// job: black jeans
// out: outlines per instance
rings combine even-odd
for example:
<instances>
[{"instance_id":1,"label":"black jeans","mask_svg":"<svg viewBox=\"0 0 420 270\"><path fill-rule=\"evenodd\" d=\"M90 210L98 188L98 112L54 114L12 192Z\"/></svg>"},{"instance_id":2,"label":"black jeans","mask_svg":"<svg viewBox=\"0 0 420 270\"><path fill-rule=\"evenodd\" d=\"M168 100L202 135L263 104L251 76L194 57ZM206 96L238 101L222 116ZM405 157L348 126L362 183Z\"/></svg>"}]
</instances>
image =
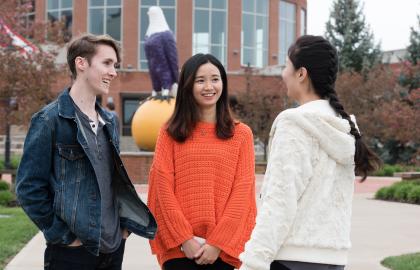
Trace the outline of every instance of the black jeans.
<instances>
[{"instance_id":1,"label":"black jeans","mask_svg":"<svg viewBox=\"0 0 420 270\"><path fill-rule=\"evenodd\" d=\"M298 262L292 261L273 261L270 266L270 270L344 270L344 266L338 265L319 264L315 263Z\"/></svg>"},{"instance_id":2,"label":"black jeans","mask_svg":"<svg viewBox=\"0 0 420 270\"><path fill-rule=\"evenodd\" d=\"M163 269L166 270L233 270L234 268L233 266L224 262L219 258L212 264L206 265L200 265L196 264L194 260L191 260L187 258L176 258L178 259L173 259L166 261L163 265Z\"/></svg>"},{"instance_id":3,"label":"black jeans","mask_svg":"<svg viewBox=\"0 0 420 270\"><path fill-rule=\"evenodd\" d=\"M82 246L74 247L55 245L47 245L44 256L44 270L97 270L121 270L125 246L125 239L122 239L120 246L117 250L109 254L101 253L97 256L90 253Z\"/></svg>"}]
</instances>

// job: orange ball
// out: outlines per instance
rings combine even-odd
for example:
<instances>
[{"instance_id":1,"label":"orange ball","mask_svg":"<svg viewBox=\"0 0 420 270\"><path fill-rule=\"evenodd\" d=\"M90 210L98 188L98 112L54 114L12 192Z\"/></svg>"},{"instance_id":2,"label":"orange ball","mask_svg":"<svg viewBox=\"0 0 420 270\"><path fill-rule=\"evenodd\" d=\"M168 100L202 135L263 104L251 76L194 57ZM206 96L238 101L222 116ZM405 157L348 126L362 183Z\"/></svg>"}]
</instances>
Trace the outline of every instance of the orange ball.
<instances>
[{"instance_id":1,"label":"orange ball","mask_svg":"<svg viewBox=\"0 0 420 270\"><path fill-rule=\"evenodd\" d=\"M132 135L138 147L143 150L154 151L158 134L160 129L169 119L173 112L175 107L175 98L170 98L172 99L166 100L152 99L148 100L141 104L135 113L133 117L131 125L132 131Z\"/></svg>"}]
</instances>

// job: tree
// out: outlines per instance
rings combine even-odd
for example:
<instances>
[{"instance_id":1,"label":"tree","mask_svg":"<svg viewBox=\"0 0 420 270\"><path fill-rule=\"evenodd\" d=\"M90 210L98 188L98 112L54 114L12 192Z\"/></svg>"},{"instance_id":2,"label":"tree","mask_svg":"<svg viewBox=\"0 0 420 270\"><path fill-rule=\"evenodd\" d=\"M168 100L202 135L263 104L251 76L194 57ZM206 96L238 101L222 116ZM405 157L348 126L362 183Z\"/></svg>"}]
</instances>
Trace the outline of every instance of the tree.
<instances>
[{"instance_id":1,"label":"tree","mask_svg":"<svg viewBox=\"0 0 420 270\"><path fill-rule=\"evenodd\" d=\"M246 90L237 94L237 104L234 108L236 115L245 123L250 127L253 132L255 141L263 143L264 153L264 160L267 160L267 149L269 138L269 133L271 129L271 126L276 116L287 107L288 103L286 92L286 88L280 76L266 80L264 76L256 76L251 68L245 68L246 80Z\"/></svg>"},{"instance_id":2,"label":"tree","mask_svg":"<svg viewBox=\"0 0 420 270\"><path fill-rule=\"evenodd\" d=\"M373 35L370 31L369 27L366 25L365 18L363 14L363 7L359 7L359 3L358 0L336 0L333 5L329 20L326 25L326 38L337 48L340 59L340 71L354 71L359 73L367 70L374 66L381 58L380 44L375 45L373 42Z\"/></svg>"},{"instance_id":3,"label":"tree","mask_svg":"<svg viewBox=\"0 0 420 270\"><path fill-rule=\"evenodd\" d=\"M55 63L56 52L51 45L48 51L43 50L39 42L44 40L45 34L50 33L57 33L57 31L52 31L58 26L51 26L44 24L31 25L26 14L33 8L31 5L32 1L4 0L0 2L0 118L4 119L1 123L0 132L2 128L6 135L5 152L5 161L6 167L10 168L10 126L13 124L18 125L23 124L27 124L32 114L46 104L52 99L52 94L51 87L61 70ZM34 39L30 42L23 37L38 37L38 40ZM53 37L59 37L59 34Z\"/></svg>"},{"instance_id":4,"label":"tree","mask_svg":"<svg viewBox=\"0 0 420 270\"><path fill-rule=\"evenodd\" d=\"M407 59L412 65L416 65L420 63L420 15L418 15L417 18L417 29L414 28L416 27L411 27L410 36L410 44L407 48Z\"/></svg>"},{"instance_id":5,"label":"tree","mask_svg":"<svg viewBox=\"0 0 420 270\"><path fill-rule=\"evenodd\" d=\"M62 69L54 63L57 52L49 47L48 51L43 50L41 46L42 36L33 33L35 29L41 33L51 32L55 33L54 28L46 24L28 25L25 14L32 9L31 1L26 1L4 0L0 4L0 21L4 27L0 27L0 100L3 111L0 113L8 120L8 124L26 124L33 113L52 99L51 88L55 80ZM37 36L41 39L33 39L27 43L33 46L33 52L25 51L21 45L17 45L10 35L6 31L11 31L20 37ZM18 106L18 111L14 112L9 109L9 101L13 99L16 101ZM56 40L58 43L61 39L56 35Z\"/></svg>"},{"instance_id":6,"label":"tree","mask_svg":"<svg viewBox=\"0 0 420 270\"><path fill-rule=\"evenodd\" d=\"M408 61L402 63L403 65L399 79L399 83L403 86L408 88L408 94L405 95L408 96L411 91L420 88L420 16L417 16L418 22L417 29L411 27L410 39L410 43L407 48L407 52L406 59Z\"/></svg>"}]
</instances>

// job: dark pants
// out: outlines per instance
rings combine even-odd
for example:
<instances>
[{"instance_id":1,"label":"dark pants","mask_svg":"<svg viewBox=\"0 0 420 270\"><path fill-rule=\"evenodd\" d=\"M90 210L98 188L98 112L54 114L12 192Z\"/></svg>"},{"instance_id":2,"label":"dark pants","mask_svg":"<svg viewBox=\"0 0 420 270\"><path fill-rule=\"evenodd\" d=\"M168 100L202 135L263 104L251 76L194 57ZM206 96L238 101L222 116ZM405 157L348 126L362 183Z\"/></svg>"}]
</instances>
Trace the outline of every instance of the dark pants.
<instances>
[{"instance_id":1,"label":"dark pants","mask_svg":"<svg viewBox=\"0 0 420 270\"><path fill-rule=\"evenodd\" d=\"M315 263L298 262L292 261L273 261L270 266L270 270L344 270L344 266L338 265L319 264Z\"/></svg>"},{"instance_id":2,"label":"dark pants","mask_svg":"<svg viewBox=\"0 0 420 270\"><path fill-rule=\"evenodd\" d=\"M187 258L180 258L176 259L172 259L167 261L163 264L163 269L166 270L232 270L235 268L234 267L224 262L219 258L212 264L206 265L200 265L196 264L194 260L191 260Z\"/></svg>"},{"instance_id":3,"label":"dark pants","mask_svg":"<svg viewBox=\"0 0 420 270\"><path fill-rule=\"evenodd\" d=\"M125 246L125 240L123 239L118 249L111 253L108 254L100 253L98 257L90 253L82 246L74 247L55 245L47 245L44 256L44 270L94 270L98 269L105 270L121 270Z\"/></svg>"}]
</instances>

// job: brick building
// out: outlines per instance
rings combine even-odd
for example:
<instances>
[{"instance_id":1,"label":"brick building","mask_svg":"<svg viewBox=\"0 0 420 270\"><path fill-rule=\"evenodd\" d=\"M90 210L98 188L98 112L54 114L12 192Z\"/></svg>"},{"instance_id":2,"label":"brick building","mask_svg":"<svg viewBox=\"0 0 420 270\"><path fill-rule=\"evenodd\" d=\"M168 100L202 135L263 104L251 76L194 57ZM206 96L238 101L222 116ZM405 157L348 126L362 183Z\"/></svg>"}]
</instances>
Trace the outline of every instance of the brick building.
<instances>
[{"instance_id":1,"label":"brick building","mask_svg":"<svg viewBox=\"0 0 420 270\"><path fill-rule=\"evenodd\" d=\"M306 31L306 23L307 5L306 0L34 0L34 13L27 15L36 21L41 22L64 19L69 37L88 32L99 34L106 33L120 41L123 55L119 76L114 80L109 96L102 97L103 103L111 97L122 122L122 135L130 135L130 120L140 100L150 95L152 88L147 69L147 62L143 48L144 38L148 25L147 11L150 6L157 5L162 8L169 26L174 33L177 43L180 67L192 54L200 52L211 53L220 59L228 71L231 94L245 89L244 68L249 63L251 67L262 70L268 67L271 72L261 72L269 84L271 76L278 76L285 61L288 46L299 36ZM57 86L58 91L70 83L67 76Z\"/></svg>"},{"instance_id":2,"label":"brick building","mask_svg":"<svg viewBox=\"0 0 420 270\"><path fill-rule=\"evenodd\" d=\"M150 6L157 5L162 8L169 26L176 37L180 67L192 55L199 52L212 53L224 64L228 72L229 90L232 95L248 88L244 69L249 65L255 72L255 76L262 76L264 80L258 80L260 89L278 84L278 77L284 64L288 46L299 36L306 33L307 1L303 0L32 0L34 9L27 16L28 21L42 22L64 20L66 28L64 32L68 39L83 33L108 34L120 42L122 49L122 62L118 77L113 82L109 95L100 97L103 103L112 98L116 111L120 115L122 139L122 150L135 149L131 137L131 118L138 106L139 101L149 96L152 88L143 47L145 34L149 23L147 12ZM70 77L65 73L54 88L58 92L70 84ZM59 56L59 62L65 62L65 52ZM124 161L140 164L134 157ZM0 151L5 143L0 139ZM4 134L3 124L0 128L0 134ZM24 130L18 136L24 136ZM21 148L12 150L20 152Z\"/></svg>"}]
</instances>

